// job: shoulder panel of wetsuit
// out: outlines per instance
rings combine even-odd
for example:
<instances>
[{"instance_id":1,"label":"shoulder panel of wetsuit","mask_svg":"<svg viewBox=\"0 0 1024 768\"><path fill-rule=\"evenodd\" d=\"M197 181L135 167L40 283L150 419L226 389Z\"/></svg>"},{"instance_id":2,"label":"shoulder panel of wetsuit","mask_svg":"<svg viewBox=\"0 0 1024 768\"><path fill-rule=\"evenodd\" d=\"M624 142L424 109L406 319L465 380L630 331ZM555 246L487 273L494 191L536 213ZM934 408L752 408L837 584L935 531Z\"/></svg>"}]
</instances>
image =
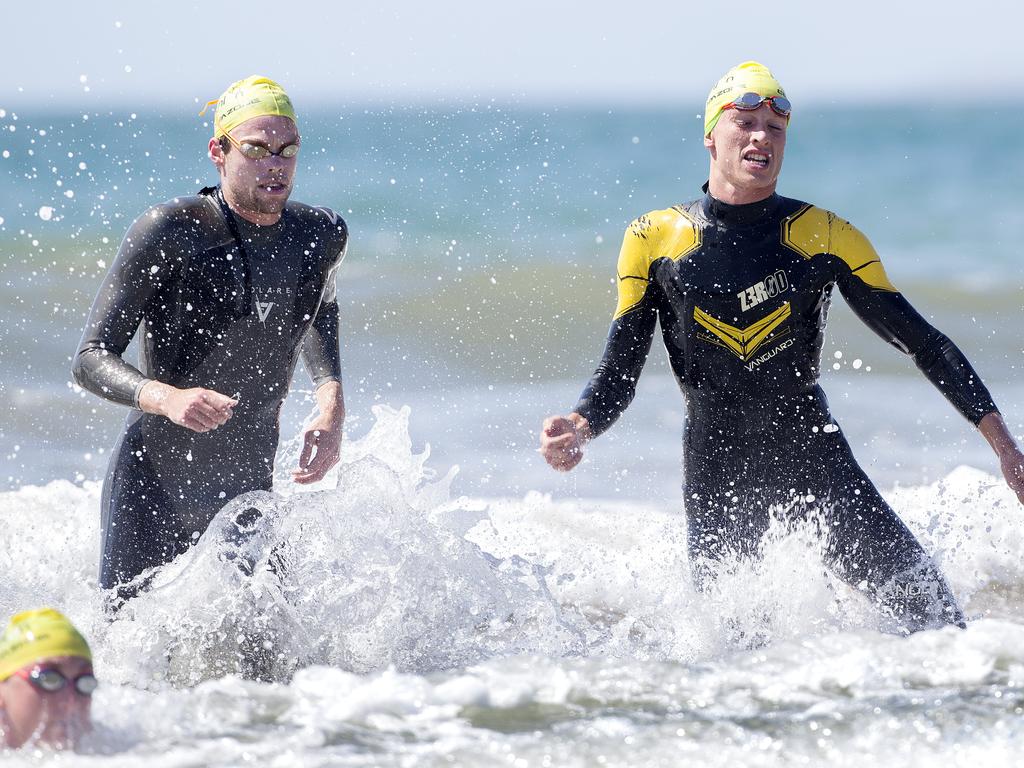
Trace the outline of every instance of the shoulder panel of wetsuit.
<instances>
[{"instance_id":1,"label":"shoulder panel of wetsuit","mask_svg":"<svg viewBox=\"0 0 1024 768\"><path fill-rule=\"evenodd\" d=\"M834 255L844 262L853 274L869 287L890 292L898 291L889 279L878 255L868 238L849 222L831 212L812 205L805 205L783 220L781 237L783 243L806 259L821 255Z\"/></svg>"},{"instance_id":2,"label":"shoulder panel of wetsuit","mask_svg":"<svg viewBox=\"0 0 1024 768\"><path fill-rule=\"evenodd\" d=\"M346 223L342 217L330 208L323 206L310 206L303 203L289 201L286 211L298 219L304 226L313 230L313 237L323 237L328 246L327 250L333 263L337 256L342 252L347 241L348 232Z\"/></svg>"},{"instance_id":3,"label":"shoulder panel of wetsuit","mask_svg":"<svg viewBox=\"0 0 1024 768\"><path fill-rule=\"evenodd\" d=\"M218 218L202 197L188 196L166 201L153 206L137 217L128 229L117 254L111 273L120 268L134 271L147 264L163 264L172 269L194 250L210 232L220 230ZM155 282L162 282L166 278L150 268Z\"/></svg>"},{"instance_id":4,"label":"shoulder panel of wetsuit","mask_svg":"<svg viewBox=\"0 0 1024 768\"><path fill-rule=\"evenodd\" d=\"M614 316L617 319L639 306L645 294L650 276L651 265L659 258L679 259L684 258L699 247L701 240L701 231L695 222L680 206L648 213L635 219L626 230L617 264L618 301Z\"/></svg>"},{"instance_id":5,"label":"shoulder panel of wetsuit","mask_svg":"<svg viewBox=\"0 0 1024 768\"><path fill-rule=\"evenodd\" d=\"M324 239L324 248L320 249L320 267L328 269L322 300L323 305L336 301L336 276L347 253L348 237L347 225L343 218L330 208L323 206L310 206L300 203L289 202L288 209L305 225L302 231L312 230L312 236L314 240Z\"/></svg>"},{"instance_id":6,"label":"shoulder panel of wetsuit","mask_svg":"<svg viewBox=\"0 0 1024 768\"><path fill-rule=\"evenodd\" d=\"M152 207L145 213L155 217L165 216L168 223L173 223L189 229L198 229L208 232L213 231L230 237L230 233L227 229L226 225L222 225L223 218L219 207L211 197L206 195L188 195L174 198Z\"/></svg>"}]
</instances>

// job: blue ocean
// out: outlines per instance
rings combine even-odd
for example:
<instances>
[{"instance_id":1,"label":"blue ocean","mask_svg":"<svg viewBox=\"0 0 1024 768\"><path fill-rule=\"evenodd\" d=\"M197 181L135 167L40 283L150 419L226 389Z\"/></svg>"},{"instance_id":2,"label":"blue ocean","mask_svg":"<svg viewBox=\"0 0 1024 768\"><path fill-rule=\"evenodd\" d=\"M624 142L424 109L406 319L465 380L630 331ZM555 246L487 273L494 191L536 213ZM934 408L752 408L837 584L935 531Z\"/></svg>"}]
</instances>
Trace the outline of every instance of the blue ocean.
<instances>
[{"instance_id":1,"label":"blue ocean","mask_svg":"<svg viewBox=\"0 0 1024 768\"><path fill-rule=\"evenodd\" d=\"M899 352L872 334L837 298L823 353L822 385L859 461L943 569L970 618L968 628L897 637L880 632L880 616L822 567L821 543L811 529L777 521L757 562L737 561L714 595L698 593L690 582L680 487L683 402L657 344L630 409L569 476L551 471L535 451L543 417L569 411L599 358L615 301L615 262L623 231L637 214L700 197L708 162L695 109L522 105L485 101L412 106L321 104L301 114L302 145L294 199L338 210L352 236L338 281L348 421L341 465L317 488L298 490L287 481L302 423L313 411L310 380L299 368L284 416L277 491L256 499L267 527L252 544L257 561L288 541L298 564L283 585L264 570L246 579L222 560L229 505L196 547L160 572L153 590L109 622L97 580L101 481L125 412L76 388L69 368L91 301L128 225L150 205L216 182L205 148L212 126L192 108L56 111L0 105L0 424L1 615L44 602L62 608L93 638L102 686L95 699L96 730L77 755L2 754L9 764L403 766L653 766L1018 765L1024 744L1024 565L1020 510L985 442ZM791 125L779 192L835 211L870 236L892 280L922 314L959 344L985 380L1018 440L1024 435L1021 233L1024 111L934 106L821 105L801 109ZM241 677L242 637L269 637L281 663L275 684ZM755 649L738 640L737 630L767 639Z\"/></svg>"}]
</instances>

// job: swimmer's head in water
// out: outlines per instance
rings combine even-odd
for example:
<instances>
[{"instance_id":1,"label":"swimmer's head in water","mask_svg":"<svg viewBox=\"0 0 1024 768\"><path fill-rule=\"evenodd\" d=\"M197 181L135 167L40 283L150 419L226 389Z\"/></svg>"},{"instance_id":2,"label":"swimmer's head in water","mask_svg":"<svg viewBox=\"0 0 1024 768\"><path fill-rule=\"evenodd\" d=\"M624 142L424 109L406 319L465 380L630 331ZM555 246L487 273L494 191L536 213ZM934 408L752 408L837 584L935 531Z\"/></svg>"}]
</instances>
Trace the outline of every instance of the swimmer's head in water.
<instances>
[{"instance_id":1,"label":"swimmer's head in water","mask_svg":"<svg viewBox=\"0 0 1024 768\"><path fill-rule=\"evenodd\" d=\"M255 117L272 116L286 117L296 123L296 116L292 102L280 84L266 77L253 75L230 85L216 102L210 102L207 106L216 105L214 119L214 139L224 136L243 123Z\"/></svg>"},{"instance_id":2,"label":"swimmer's head in water","mask_svg":"<svg viewBox=\"0 0 1024 768\"><path fill-rule=\"evenodd\" d=\"M725 109L737 99L748 93L754 93L765 99L776 97L786 98L784 90L769 70L759 62L748 61L731 68L713 87L707 99L704 115L705 119L704 134L708 138Z\"/></svg>"},{"instance_id":3,"label":"swimmer's head in water","mask_svg":"<svg viewBox=\"0 0 1024 768\"><path fill-rule=\"evenodd\" d=\"M80 658L91 662L92 655L86 640L63 614L51 608L44 608L15 614L0 639L0 681L6 680L16 671L46 658L61 657Z\"/></svg>"},{"instance_id":4,"label":"swimmer's head in water","mask_svg":"<svg viewBox=\"0 0 1024 768\"><path fill-rule=\"evenodd\" d=\"M45 744L58 749L74 747L91 726L91 694L96 686L89 645L68 619L55 610L47 608L16 614L0 638L0 747L17 748L27 744Z\"/></svg>"}]
</instances>

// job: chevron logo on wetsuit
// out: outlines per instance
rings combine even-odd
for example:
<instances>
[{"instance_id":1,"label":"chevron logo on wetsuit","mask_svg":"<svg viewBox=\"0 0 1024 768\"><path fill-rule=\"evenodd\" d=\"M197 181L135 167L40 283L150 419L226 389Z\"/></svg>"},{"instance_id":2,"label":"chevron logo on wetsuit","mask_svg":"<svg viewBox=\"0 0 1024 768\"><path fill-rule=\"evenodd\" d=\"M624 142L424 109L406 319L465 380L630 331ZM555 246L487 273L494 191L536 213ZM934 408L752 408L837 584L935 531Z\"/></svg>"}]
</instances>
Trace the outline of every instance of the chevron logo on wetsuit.
<instances>
[{"instance_id":1,"label":"chevron logo on wetsuit","mask_svg":"<svg viewBox=\"0 0 1024 768\"><path fill-rule=\"evenodd\" d=\"M270 312L274 306L274 302L263 302L256 299L255 304L258 316L261 323L265 324Z\"/></svg>"},{"instance_id":2,"label":"chevron logo on wetsuit","mask_svg":"<svg viewBox=\"0 0 1024 768\"><path fill-rule=\"evenodd\" d=\"M723 346L731 351L744 362L750 360L760 347L771 338L776 338L789 332L789 328L780 329L781 325L791 316L791 307L788 301L773 312L745 328L741 329L719 320L695 305L693 313L694 320L713 335L697 332L697 337L712 344Z\"/></svg>"}]
</instances>

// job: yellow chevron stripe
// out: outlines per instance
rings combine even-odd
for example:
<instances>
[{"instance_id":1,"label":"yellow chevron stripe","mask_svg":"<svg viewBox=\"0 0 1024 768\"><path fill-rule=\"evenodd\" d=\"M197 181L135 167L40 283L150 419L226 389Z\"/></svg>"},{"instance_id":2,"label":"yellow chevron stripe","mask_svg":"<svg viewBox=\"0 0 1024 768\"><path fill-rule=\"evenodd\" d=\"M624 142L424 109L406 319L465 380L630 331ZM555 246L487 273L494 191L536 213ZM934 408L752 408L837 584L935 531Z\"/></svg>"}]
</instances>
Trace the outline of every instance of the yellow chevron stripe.
<instances>
[{"instance_id":1,"label":"yellow chevron stripe","mask_svg":"<svg viewBox=\"0 0 1024 768\"><path fill-rule=\"evenodd\" d=\"M694 318L696 322L710 332L714 337L707 340L725 347L738 356L745 363L775 330L791 316L791 304L785 301L778 309L744 329L737 328L714 317L698 307L694 306Z\"/></svg>"}]
</instances>

